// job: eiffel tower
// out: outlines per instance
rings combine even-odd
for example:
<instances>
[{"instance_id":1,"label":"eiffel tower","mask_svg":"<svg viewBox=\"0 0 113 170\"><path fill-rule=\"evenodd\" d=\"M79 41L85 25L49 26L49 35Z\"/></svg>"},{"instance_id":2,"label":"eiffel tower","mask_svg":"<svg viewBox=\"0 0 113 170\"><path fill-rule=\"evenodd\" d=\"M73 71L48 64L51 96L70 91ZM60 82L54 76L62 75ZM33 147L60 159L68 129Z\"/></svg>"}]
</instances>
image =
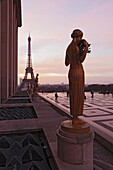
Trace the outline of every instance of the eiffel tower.
<instances>
[{"instance_id":1,"label":"eiffel tower","mask_svg":"<svg viewBox=\"0 0 113 170\"><path fill-rule=\"evenodd\" d=\"M32 79L33 81L34 79L34 75L32 66L31 55L31 38L29 34L28 41L28 59L27 66L25 70L25 75L23 81L26 82L30 81ZM31 75L31 79L28 79L27 78L29 72Z\"/></svg>"}]
</instances>

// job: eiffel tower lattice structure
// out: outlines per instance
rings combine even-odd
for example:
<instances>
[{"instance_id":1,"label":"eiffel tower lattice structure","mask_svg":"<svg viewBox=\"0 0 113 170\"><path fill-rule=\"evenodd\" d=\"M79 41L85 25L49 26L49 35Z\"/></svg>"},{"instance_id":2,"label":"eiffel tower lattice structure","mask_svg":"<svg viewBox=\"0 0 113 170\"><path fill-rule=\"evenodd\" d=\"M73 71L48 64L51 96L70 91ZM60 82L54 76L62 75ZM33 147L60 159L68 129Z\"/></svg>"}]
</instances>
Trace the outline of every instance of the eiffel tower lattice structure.
<instances>
[{"instance_id":1,"label":"eiffel tower lattice structure","mask_svg":"<svg viewBox=\"0 0 113 170\"><path fill-rule=\"evenodd\" d=\"M28 59L27 66L25 70L25 75L23 80L24 84L26 82L30 82L28 81L34 80L34 75L32 66L31 55L31 38L29 34L28 41ZM27 79L28 73L32 74L31 75L31 79Z\"/></svg>"}]
</instances>

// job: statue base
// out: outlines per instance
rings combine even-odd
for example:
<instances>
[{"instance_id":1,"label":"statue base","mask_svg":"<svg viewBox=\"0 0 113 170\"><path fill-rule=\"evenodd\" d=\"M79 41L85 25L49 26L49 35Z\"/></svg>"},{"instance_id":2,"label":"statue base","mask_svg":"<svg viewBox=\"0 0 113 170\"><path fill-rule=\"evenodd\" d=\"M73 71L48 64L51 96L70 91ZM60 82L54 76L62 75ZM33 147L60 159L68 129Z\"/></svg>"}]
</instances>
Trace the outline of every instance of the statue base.
<instances>
[{"instance_id":1,"label":"statue base","mask_svg":"<svg viewBox=\"0 0 113 170\"><path fill-rule=\"evenodd\" d=\"M89 131L90 131L90 127L88 123L78 118L77 119L73 121L74 120L70 121L72 120L68 120L61 122L61 129L66 132L73 133L85 133Z\"/></svg>"},{"instance_id":2,"label":"statue base","mask_svg":"<svg viewBox=\"0 0 113 170\"><path fill-rule=\"evenodd\" d=\"M93 131L90 130L90 126L85 122L79 119L77 124L73 126L72 121L69 120L65 121L62 122L61 125L57 131L57 149L58 157L62 160L68 163L72 164L76 164L78 168L77 170L79 170L82 165L82 170L88 169L93 170L93 141L94 135Z\"/></svg>"}]
</instances>

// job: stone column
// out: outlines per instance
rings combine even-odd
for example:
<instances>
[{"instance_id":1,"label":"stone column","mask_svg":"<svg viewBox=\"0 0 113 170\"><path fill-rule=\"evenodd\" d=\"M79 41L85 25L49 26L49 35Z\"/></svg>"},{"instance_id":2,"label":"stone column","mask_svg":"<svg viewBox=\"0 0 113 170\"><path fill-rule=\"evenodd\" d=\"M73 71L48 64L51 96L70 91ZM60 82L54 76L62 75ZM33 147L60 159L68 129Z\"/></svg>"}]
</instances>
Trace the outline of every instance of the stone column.
<instances>
[{"instance_id":1,"label":"stone column","mask_svg":"<svg viewBox=\"0 0 113 170\"><path fill-rule=\"evenodd\" d=\"M2 97L2 101L7 99L9 95L9 0L2 0L1 3L1 23L2 21L1 28L1 87L2 91L1 92Z\"/></svg>"},{"instance_id":2,"label":"stone column","mask_svg":"<svg viewBox=\"0 0 113 170\"><path fill-rule=\"evenodd\" d=\"M75 170L93 170L93 142L94 134L87 123L82 121L74 126L72 125L72 121L65 121L61 123L61 125L57 131L57 148L58 156L59 158L67 163L76 165L75 166Z\"/></svg>"},{"instance_id":3,"label":"stone column","mask_svg":"<svg viewBox=\"0 0 113 170\"><path fill-rule=\"evenodd\" d=\"M15 68L15 83L16 89L15 89L17 92L18 80L18 27L16 26L16 56L15 63L16 67ZM17 19L16 21L16 25L17 25Z\"/></svg>"},{"instance_id":4,"label":"stone column","mask_svg":"<svg viewBox=\"0 0 113 170\"><path fill-rule=\"evenodd\" d=\"M16 85L16 81L15 77L16 71L16 64L15 66L16 60L16 6L14 3L13 10L13 93L15 93Z\"/></svg>"},{"instance_id":5,"label":"stone column","mask_svg":"<svg viewBox=\"0 0 113 170\"><path fill-rule=\"evenodd\" d=\"M1 102L1 47L0 49L0 104ZM0 48L1 46L1 1L0 3Z\"/></svg>"},{"instance_id":6,"label":"stone column","mask_svg":"<svg viewBox=\"0 0 113 170\"><path fill-rule=\"evenodd\" d=\"M9 0L9 24L10 22L9 27L9 96L13 95L13 0Z\"/></svg>"}]
</instances>

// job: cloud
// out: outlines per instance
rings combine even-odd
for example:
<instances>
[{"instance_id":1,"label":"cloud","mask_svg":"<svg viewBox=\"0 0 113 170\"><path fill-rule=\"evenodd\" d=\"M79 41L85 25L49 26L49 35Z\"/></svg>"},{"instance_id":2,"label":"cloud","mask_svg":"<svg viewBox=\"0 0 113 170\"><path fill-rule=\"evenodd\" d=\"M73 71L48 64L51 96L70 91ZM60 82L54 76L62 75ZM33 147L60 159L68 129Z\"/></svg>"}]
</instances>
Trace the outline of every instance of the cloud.
<instances>
[{"instance_id":1,"label":"cloud","mask_svg":"<svg viewBox=\"0 0 113 170\"><path fill-rule=\"evenodd\" d=\"M112 61L113 57L111 56L109 57L93 58L87 58L87 59L84 64L84 68L87 79L91 80L91 76L92 78L92 80L96 81L97 78L98 82L100 77L100 81L105 82L107 81L107 83L109 78L109 83L112 82L113 76L113 65Z\"/></svg>"}]
</instances>

